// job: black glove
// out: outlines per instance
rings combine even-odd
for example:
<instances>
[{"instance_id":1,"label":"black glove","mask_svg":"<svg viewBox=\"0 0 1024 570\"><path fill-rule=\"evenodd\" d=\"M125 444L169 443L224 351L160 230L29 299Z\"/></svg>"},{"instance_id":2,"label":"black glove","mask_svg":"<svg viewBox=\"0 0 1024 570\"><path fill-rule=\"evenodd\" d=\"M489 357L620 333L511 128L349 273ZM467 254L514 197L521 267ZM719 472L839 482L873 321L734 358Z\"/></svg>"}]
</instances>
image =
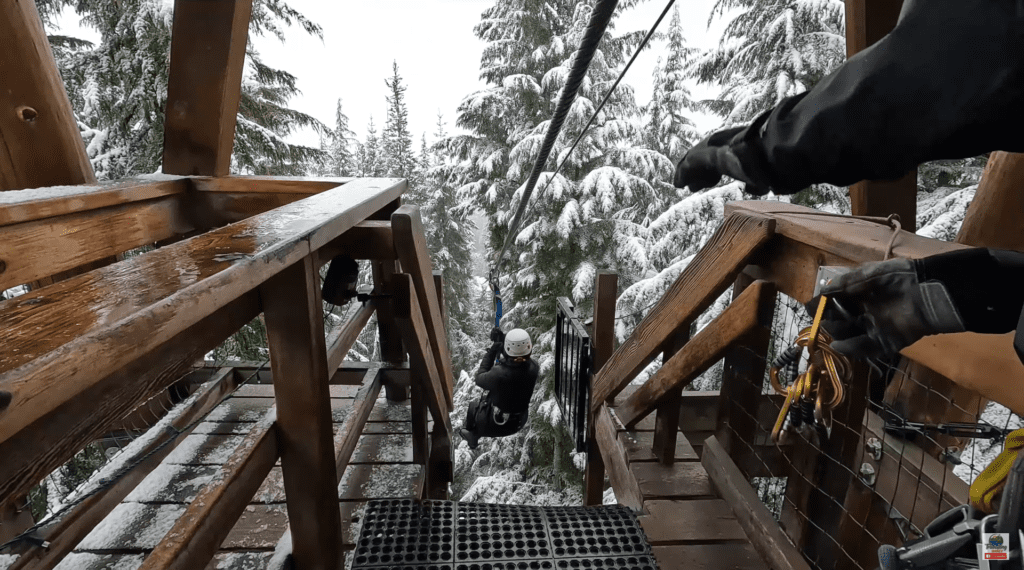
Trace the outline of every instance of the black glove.
<instances>
[{"instance_id":1,"label":"black glove","mask_svg":"<svg viewBox=\"0 0 1024 570\"><path fill-rule=\"evenodd\" d=\"M494 343L503 343L505 334L499 327L494 327L491 332L490 336L490 340Z\"/></svg>"},{"instance_id":2,"label":"black glove","mask_svg":"<svg viewBox=\"0 0 1024 570\"><path fill-rule=\"evenodd\" d=\"M760 196L766 195L771 189L766 185L754 183L750 176L746 173L739 159L733 151L731 145L738 134L742 134L748 127L737 127L723 130L713 134L690 149L677 165L674 177L674 186L678 188L689 187L690 191L697 192L715 186L724 174L746 183L745 192Z\"/></svg>"},{"instance_id":3,"label":"black glove","mask_svg":"<svg viewBox=\"0 0 1024 570\"><path fill-rule=\"evenodd\" d=\"M831 298L824 313L822 327L835 338L832 347L837 351L853 358L874 358L891 356L925 336L965 331L965 325L946 287L941 281L933 280L922 282L919 278L919 262L905 259L895 259L882 262L869 263L836 278L822 287L820 293ZM808 311L813 315L817 309L819 297L807 304Z\"/></svg>"}]
</instances>

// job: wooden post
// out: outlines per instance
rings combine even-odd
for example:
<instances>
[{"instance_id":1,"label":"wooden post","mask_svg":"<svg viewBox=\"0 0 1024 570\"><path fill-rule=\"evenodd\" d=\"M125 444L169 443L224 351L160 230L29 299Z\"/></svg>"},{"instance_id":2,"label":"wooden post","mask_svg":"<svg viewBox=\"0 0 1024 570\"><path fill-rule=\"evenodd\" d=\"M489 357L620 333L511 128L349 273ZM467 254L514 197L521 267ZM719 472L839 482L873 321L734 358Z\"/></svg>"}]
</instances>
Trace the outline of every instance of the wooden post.
<instances>
[{"instance_id":1,"label":"wooden post","mask_svg":"<svg viewBox=\"0 0 1024 570\"><path fill-rule=\"evenodd\" d=\"M229 174L240 94L240 87L253 0L176 0L173 17L171 56L168 84L163 161L163 172L169 174L221 176Z\"/></svg>"},{"instance_id":2,"label":"wooden post","mask_svg":"<svg viewBox=\"0 0 1024 570\"><path fill-rule=\"evenodd\" d=\"M617 273L600 271L595 278L595 297L593 330L593 355L592 372L590 378L592 394L594 376L610 357L614 349L615 310L617 297ZM590 506L603 504L605 468L595 435L595 413L592 406L587 410L588 442L587 464L585 478L584 504Z\"/></svg>"},{"instance_id":3,"label":"wooden post","mask_svg":"<svg viewBox=\"0 0 1024 570\"><path fill-rule=\"evenodd\" d=\"M679 430L680 409L682 393L685 387L680 387L669 399L658 405L656 409L655 428L653 439L652 450L662 464L671 465L675 459L675 451ZM663 355L663 364L668 362L685 344L689 338L689 325L684 325L679 332L666 344Z\"/></svg>"},{"instance_id":4,"label":"wooden post","mask_svg":"<svg viewBox=\"0 0 1024 570\"><path fill-rule=\"evenodd\" d=\"M894 213L899 215L902 228L911 232L916 231L917 172L915 168L897 181L862 181L850 186L852 215L880 216L884 217ZM902 0L846 0L846 16L847 57L853 56L881 39L894 28L902 7Z\"/></svg>"},{"instance_id":5,"label":"wooden post","mask_svg":"<svg viewBox=\"0 0 1024 570\"><path fill-rule=\"evenodd\" d=\"M264 283L260 288L270 346L272 371L274 375L278 433L289 522L293 540L293 554L297 568L335 570L342 562L340 545L341 526L337 487L338 478L335 463L325 340L318 271L312 256L307 256Z\"/></svg>"},{"instance_id":6,"label":"wooden post","mask_svg":"<svg viewBox=\"0 0 1024 570\"><path fill-rule=\"evenodd\" d=\"M996 151L991 154L975 196L968 209L955 242L978 247L986 247L1024 251L1024 218L1020 215L1024 210L1024 160L1024 154Z\"/></svg>"},{"instance_id":7,"label":"wooden post","mask_svg":"<svg viewBox=\"0 0 1024 570\"><path fill-rule=\"evenodd\" d=\"M63 185L94 183L96 179L44 29L34 2L5 2L0 11L0 191Z\"/></svg>"},{"instance_id":8,"label":"wooden post","mask_svg":"<svg viewBox=\"0 0 1024 570\"><path fill-rule=\"evenodd\" d=\"M378 332L381 354L380 360L385 363L400 365L406 361L406 353L403 346L400 334L394 320L394 313L393 304L385 298L379 304L377 311ZM375 294L391 294L391 282L396 270L396 265L394 261L376 262L372 264Z\"/></svg>"}]
</instances>

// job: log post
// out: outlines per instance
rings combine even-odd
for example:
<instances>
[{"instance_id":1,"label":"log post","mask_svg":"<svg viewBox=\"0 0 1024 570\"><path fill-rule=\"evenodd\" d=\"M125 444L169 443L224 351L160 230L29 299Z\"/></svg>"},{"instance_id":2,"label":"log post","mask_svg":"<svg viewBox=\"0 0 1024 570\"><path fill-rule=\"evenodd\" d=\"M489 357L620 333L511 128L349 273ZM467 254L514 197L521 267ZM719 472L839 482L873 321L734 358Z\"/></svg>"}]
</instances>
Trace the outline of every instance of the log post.
<instances>
[{"instance_id":1,"label":"log post","mask_svg":"<svg viewBox=\"0 0 1024 570\"><path fill-rule=\"evenodd\" d=\"M593 329L593 355L592 372L590 378L592 392L593 377L610 357L614 349L614 332L615 310L617 295L617 274L610 272L600 271L595 278L595 299ZM585 489L584 504L590 506L603 504L605 468L595 435L595 413L592 405L587 411L588 440L587 465L585 475Z\"/></svg>"},{"instance_id":2,"label":"log post","mask_svg":"<svg viewBox=\"0 0 1024 570\"><path fill-rule=\"evenodd\" d=\"M974 198L969 207L955 242L978 247L986 247L1024 251L1024 217L1020 216L1024 208L1024 154L995 151L990 156Z\"/></svg>"}]
</instances>

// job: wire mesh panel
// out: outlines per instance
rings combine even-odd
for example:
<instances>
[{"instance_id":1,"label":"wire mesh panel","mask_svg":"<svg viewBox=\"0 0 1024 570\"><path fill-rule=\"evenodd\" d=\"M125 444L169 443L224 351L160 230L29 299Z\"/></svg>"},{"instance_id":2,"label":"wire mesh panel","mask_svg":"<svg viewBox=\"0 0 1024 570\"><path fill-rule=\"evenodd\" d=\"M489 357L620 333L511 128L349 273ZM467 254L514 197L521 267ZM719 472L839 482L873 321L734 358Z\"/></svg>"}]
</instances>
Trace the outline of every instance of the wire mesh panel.
<instances>
[{"instance_id":1,"label":"wire mesh panel","mask_svg":"<svg viewBox=\"0 0 1024 570\"><path fill-rule=\"evenodd\" d=\"M576 452L587 451L587 413L590 403L591 342L588 333L576 315L571 301L564 297L558 297L557 303L555 350L555 394L562 415L566 419L576 445Z\"/></svg>"},{"instance_id":2,"label":"wire mesh panel","mask_svg":"<svg viewBox=\"0 0 1024 570\"><path fill-rule=\"evenodd\" d=\"M1020 417L910 360L898 356L888 361L852 362L852 377L845 387L845 399L818 423L811 408L808 414L790 413L784 419L782 436L776 444L770 436L783 408L783 397L775 393L768 376L771 360L790 347L801 330L812 323L805 307L786 295L778 294L768 347L740 346L730 358L765 362L759 389L753 384L752 405L731 405L729 421L719 428L727 430L731 456L750 478L762 500L814 568L871 570L879 566L878 547L885 544L900 546L924 535L924 528L939 515L968 501L969 485L1002 449L1006 433L1023 426ZM795 376L805 372L809 364L804 350L795 368Z\"/></svg>"}]
</instances>

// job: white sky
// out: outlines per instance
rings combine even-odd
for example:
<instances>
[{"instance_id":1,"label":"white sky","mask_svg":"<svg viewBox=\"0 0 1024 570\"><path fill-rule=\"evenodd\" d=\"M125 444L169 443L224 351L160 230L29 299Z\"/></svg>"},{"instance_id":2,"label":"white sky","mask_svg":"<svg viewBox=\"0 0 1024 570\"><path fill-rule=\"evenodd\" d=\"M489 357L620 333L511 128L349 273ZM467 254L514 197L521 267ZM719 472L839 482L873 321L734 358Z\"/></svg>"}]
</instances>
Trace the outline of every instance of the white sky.
<instances>
[{"instance_id":1,"label":"white sky","mask_svg":"<svg viewBox=\"0 0 1024 570\"><path fill-rule=\"evenodd\" d=\"M482 13L494 0L390 0L386 2L341 0L290 0L290 5L323 27L324 41L308 35L296 26L286 30L285 44L271 36L255 38L256 46L267 64L295 74L301 94L291 101L291 106L317 118L333 128L336 101L340 97L352 130L363 140L371 114L379 134L386 118L385 78L391 76L392 62L396 61L407 88L410 128L418 150L422 132L433 143L437 113L442 112L448 133L455 130L456 108L463 97L484 86L478 76L482 43L472 33ZM688 0L677 2L688 46L704 48L716 45L724 24L717 19L709 32L706 25L714 0ZM656 43L639 56L623 82L633 85L640 105L646 103L651 93L651 73L659 55L664 53L664 46ZM617 23L616 32L649 29L665 5L663 1L649 0L627 14ZM95 33L78 29L73 11L59 23L66 34L97 40ZM319 140L311 130L292 136L294 142L318 147ZM703 130L717 127L718 119L697 117L697 126ZM693 86L694 97L701 98L712 94L707 88ZM660 23L659 31L667 30L671 14Z\"/></svg>"}]
</instances>

